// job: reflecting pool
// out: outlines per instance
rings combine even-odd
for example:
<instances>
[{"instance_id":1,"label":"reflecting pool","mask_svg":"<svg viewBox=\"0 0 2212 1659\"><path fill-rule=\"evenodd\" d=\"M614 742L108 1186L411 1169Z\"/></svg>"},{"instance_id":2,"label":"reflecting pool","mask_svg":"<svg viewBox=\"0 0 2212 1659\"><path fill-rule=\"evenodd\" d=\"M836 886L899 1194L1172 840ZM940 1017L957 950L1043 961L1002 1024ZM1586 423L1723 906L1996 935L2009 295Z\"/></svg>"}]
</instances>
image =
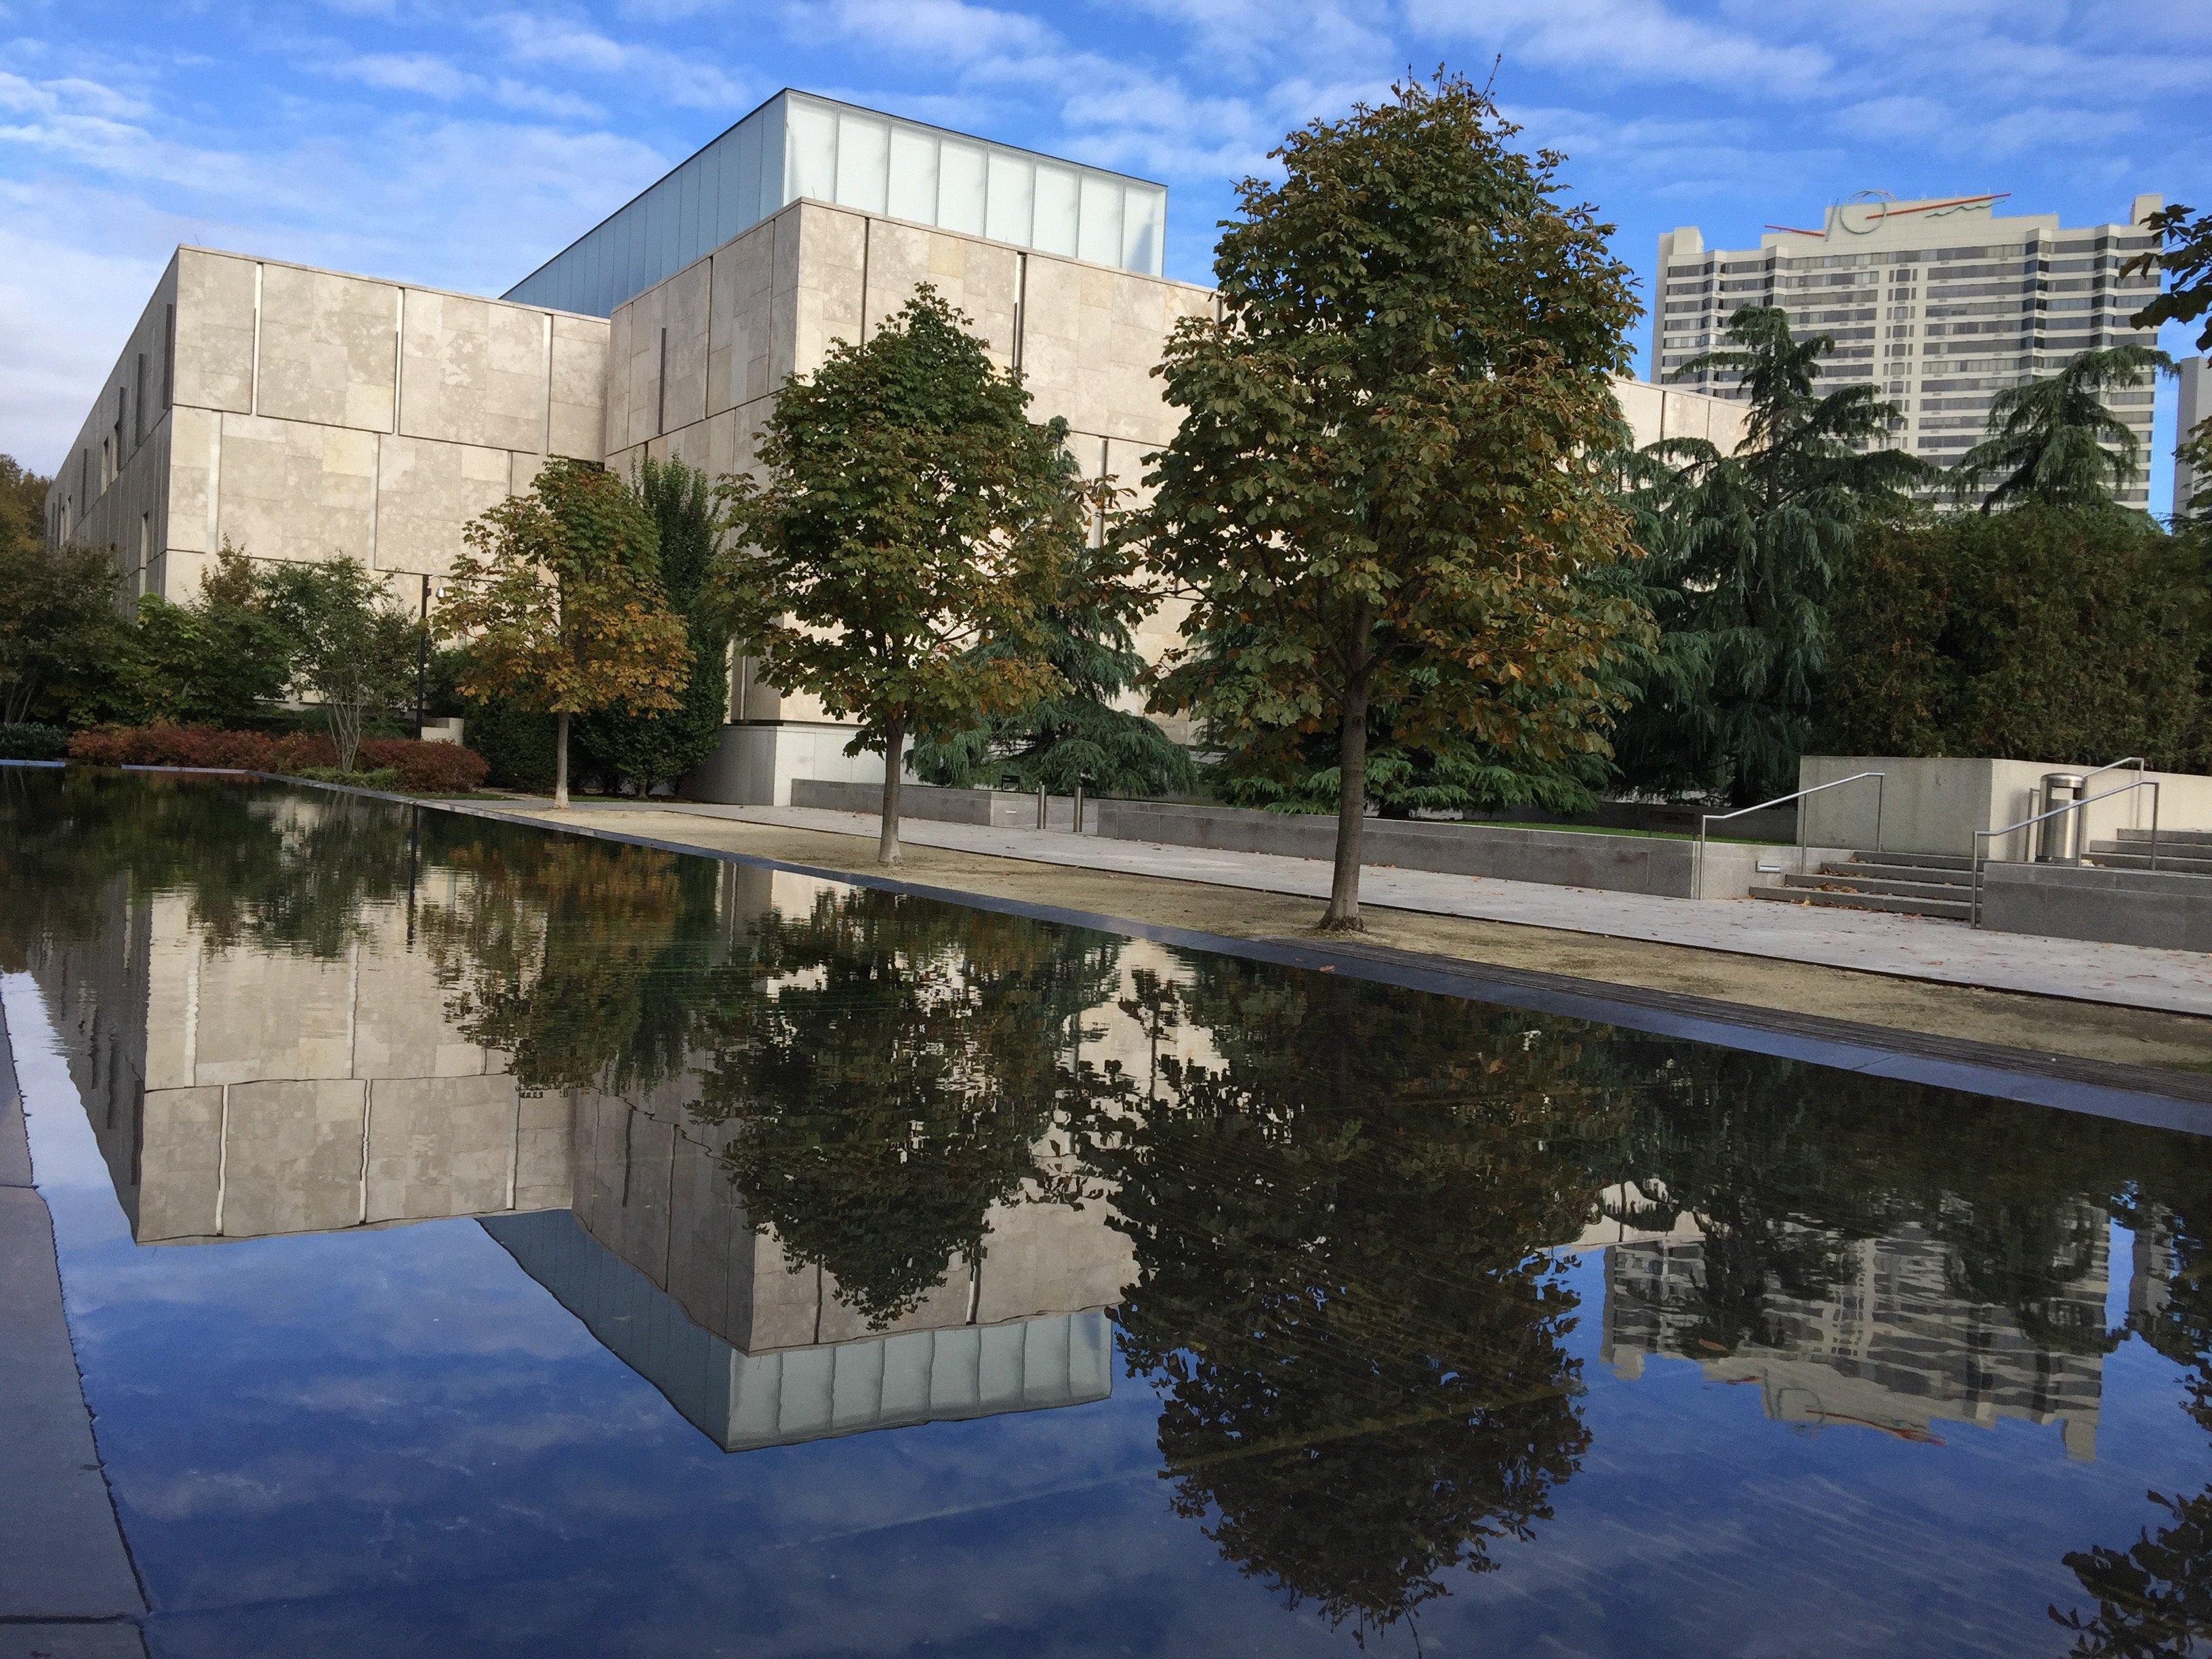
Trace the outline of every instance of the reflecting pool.
<instances>
[{"instance_id":1,"label":"reflecting pool","mask_svg":"<svg viewBox=\"0 0 2212 1659\"><path fill-rule=\"evenodd\" d=\"M686 855L279 786L0 769L0 971L88 1401L161 1656L435 1655L2181 1655L2212 1645L2212 1145L2180 1134Z\"/></svg>"}]
</instances>

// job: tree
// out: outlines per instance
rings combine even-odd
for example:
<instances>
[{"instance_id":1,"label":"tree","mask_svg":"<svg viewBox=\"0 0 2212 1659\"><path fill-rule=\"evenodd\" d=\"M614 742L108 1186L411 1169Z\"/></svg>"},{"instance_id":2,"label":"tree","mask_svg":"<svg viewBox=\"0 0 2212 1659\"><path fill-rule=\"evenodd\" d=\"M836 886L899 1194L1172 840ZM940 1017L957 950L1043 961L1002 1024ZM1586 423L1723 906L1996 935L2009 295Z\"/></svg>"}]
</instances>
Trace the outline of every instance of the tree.
<instances>
[{"instance_id":1,"label":"tree","mask_svg":"<svg viewBox=\"0 0 2212 1659\"><path fill-rule=\"evenodd\" d=\"M1725 792L1739 801L1762 799L1794 786L1829 644L1826 603L1837 566L1863 523L1906 506L1905 489L1927 476L1923 463L1883 441L1894 410L1863 383L1822 394L1815 389L1833 338L1823 334L1796 339L1780 308L1746 305L1729 319L1726 347L1699 355L1676 372L1677 379L1710 368L1736 375L1750 405L1744 442L1731 454L1705 440L1665 440L1625 460L1626 493L1646 557L1632 572L1661 635L1617 743L1623 775L1635 786L1663 793Z\"/></svg>"},{"instance_id":2,"label":"tree","mask_svg":"<svg viewBox=\"0 0 2212 1659\"><path fill-rule=\"evenodd\" d=\"M2164 352L2137 345L2122 345L2081 352L2055 374L2006 388L1991 400L1986 438L1963 456L1954 471L1954 489L1962 497L1980 492L1983 513L2029 500L2059 507L2111 505L2115 489L2130 482L2141 468L2140 445L2132 429L2111 412L2101 399L2106 392L2140 386L2153 369L2172 370L2172 362Z\"/></svg>"},{"instance_id":3,"label":"tree","mask_svg":"<svg viewBox=\"0 0 2212 1659\"><path fill-rule=\"evenodd\" d=\"M253 573L259 592L259 608L292 642L292 690L303 698L312 696L320 706L341 771L352 772L367 720L398 705L415 662L416 624L389 598L380 579L349 556L318 562L271 562Z\"/></svg>"},{"instance_id":4,"label":"tree","mask_svg":"<svg viewBox=\"0 0 2212 1659\"><path fill-rule=\"evenodd\" d=\"M1148 476L1157 492L1143 521L1152 562L1192 605L1186 635L1152 699L1156 708L1197 710L1212 738L1261 769L1291 769L1302 743L1323 732L1342 780L1328 929L1356 929L1370 718L1388 709L1393 741L1436 750L1463 739L1539 759L1603 750L1612 700L1601 671L1633 619L1624 606L1577 603L1577 572L1626 555L1628 528L1596 462L1617 418L1608 378L1626 367L1624 331L1638 313L1628 280L1589 211L1556 200L1556 154L1522 155L1488 97L1461 77L1440 75L1434 85L1400 84L1392 101L1294 132L1276 152L1284 180L1246 179L1216 262L1223 317L1185 319L1169 339L1159 372L1183 421Z\"/></svg>"},{"instance_id":5,"label":"tree","mask_svg":"<svg viewBox=\"0 0 2212 1659\"><path fill-rule=\"evenodd\" d=\"M817 697L832 718L861 721L847 752L880 751L884 762L879 861L898 863L899 789L907 738L965 731L1059 689L1044 650L1041 614L1061 588L1089 525L1090 506L1066 447L1066 423L1030 424L1019 378L995 368L962 317L927 285L862 344L839 342L814 375L793 377L779 394L760 452L764 476L725 481L729 526L753 555L738 560L734 579L737 635L774 685Z\"/></svg>"},{"instance_id":6,"label":"tree","mask_svg":"<svg viewBox=\"0 0 2212 1659\"><path fill-rule=\"evenodd\" d=\"M2187 323L2207 319L2196 343L2198 350L2212 350L2212 212L2194 213L2185 204L2178 204L2156 212L2142 226L2163 237L2166 246L2135 256L2121 269L2123 276L2161 270L2166 279L2166 289L2130 319L2133 328L2154 328L2169 320Z\"/></svg>"},{"instance_id":7,"label":"tree","mask_svg":"<svg viewBox=\"0 0 2212 1659\"><path fill-rule=\"evenodd\" d=\"M455 561L434 621L441 635L465 637L469 651L456 683L462 695L481 701L503 701L556 716L555 805L568 805L568 728L572 715L617 706L638 714L674 709L691 660L684 621L663 605L659 586L657 526L642 501L617 478L585 463L556 457L540 471L528 495L507 498L465 528L466 552Z\"/></svg>"},{"instance_id":8,"label":"tree","mask_svg":"<svg viewBox=\"0 0 2212 1659\"><path fill-rule=\"evenodd\" d=\"M612 771L632 782L641 796L705 762L719 743L727 709L728 682L725 666L730 626L722 586L715 579L720 557L711 485L707 475L678 461L658 461L647 458L629 483L655 521L658 542L658 583L663 605L682 620L690 653L690 669L674 708L635 714L618 707L605 707L581 718L578 734L589 755Z\"/></svg>"},{"instance_id":9,"label":"tree","mask_svg":"<svg viewBox=\"0 0 2212 1659\"><path fill-rule=\"evenodd\" d=\"M43 541L43 523L46 496L52 481L26 468L12 456L0 453L0 553L14 548L39 546Z\"/></svg>"},{"instance_id":10,"label":"tree","mask_svg":"<svg viewBox=\"0 0 2212 1659\"><path fill-rule=\"evenodd\" d=\"M144 720L234 728L250 726L284 696L292 679L299 645L266 607L261 579L244 555L225 538L214 565L202 575L202 592L181 605L149 593L140 599L137 611L135 648L130 654L137 688L133 717Z\"/></svg>"},{"instance_id":11,"label":"tree","mask_svg":"<svg viewBox=\"0 0 2212 1659\"><path fill-rule=\"evenodd\" d=\"M1592 808L1613 770L1609 753L1603 747L1542 756L1462 737L1448 738L1434 748L1413 747L1393 740L1396 711L1387 704L1370 703L1364 789L1369 803L1383 818L1408 818L1417 812L1471 812L1530 806L1554 813L1577 813ZM1335 732L1320 730L1304 736L1290 756L1231 750L1212 769L1212 785L1235 804L1288 812L1335 814L1340 807L1340 774L1333 752ZM1579 572L1573 589L1574 601L1607 606L1626 597L1630 603L1614 613L1621 623L1617 652L1595 671L1616 702L1625 704L1638 686L1638 666L1650 656L1657 638L1635 607L1632 562ZM1555 690L1542 682L1532 682L1515 688L1510 696L1531 708Z\"/></svg>"},{"instance_id":12,"label":"tree","mask_svg":"<svg viewBox=\"0 0 2212 1659\"><path fill-rule=\"evenodd\" d=\"M84 724L106 714L114 696L117 672L130 643L128 625L118 608L118 571L106 550L70 545L50 552L36 543L20 540L0 546L0 722L16 723L42 714L71 725Z\"/></svg>"},{"instance_id":13,"label":"tree","mask_svg":"<svg viewBox=\"0 0 2212 1659\"><path fill-rule=\"evenodd\" d=\"M1113 705L1143 677L1144 665L1134 647L1130 628L1154 602L1154 595L1137 580L1125 546L1082 549L1069 573L1068 586L1039 614L1040 649L1061 688L1028 705L946 737L917 738L911 754L912 769L925 782L954 787L983 787L1071 793L1079 784L1100 793L1148 797L1193 789L1198 778L1188 751L1146 716Z\"/></svg>"}]
</instances>

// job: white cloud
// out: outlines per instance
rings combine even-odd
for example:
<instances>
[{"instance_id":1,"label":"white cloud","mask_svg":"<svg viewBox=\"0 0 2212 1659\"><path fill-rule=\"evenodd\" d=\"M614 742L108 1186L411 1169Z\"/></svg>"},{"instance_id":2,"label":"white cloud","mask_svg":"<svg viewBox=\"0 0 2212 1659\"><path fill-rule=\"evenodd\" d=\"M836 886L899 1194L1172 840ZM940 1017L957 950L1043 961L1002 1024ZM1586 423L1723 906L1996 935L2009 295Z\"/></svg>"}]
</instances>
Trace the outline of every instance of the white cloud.
<instances>
[{"instance_id":1,"label":"white cloud","mask_svg":"<svg viewBox=\"0 0 2212 1659\"><path fill-rule=\"evenodd\" d=\"M1682 15L1657 0L1409 0L1407 16L1415 27L1441 37L1468 40L1504 51L1509 68L1518 60L1613 82L1693 83L1753 94L1805 94L1817 89L1835 67L1828 52L1810 46L1771 43L1747 29L1717 25Z\"/></svg>"}]
</instances>

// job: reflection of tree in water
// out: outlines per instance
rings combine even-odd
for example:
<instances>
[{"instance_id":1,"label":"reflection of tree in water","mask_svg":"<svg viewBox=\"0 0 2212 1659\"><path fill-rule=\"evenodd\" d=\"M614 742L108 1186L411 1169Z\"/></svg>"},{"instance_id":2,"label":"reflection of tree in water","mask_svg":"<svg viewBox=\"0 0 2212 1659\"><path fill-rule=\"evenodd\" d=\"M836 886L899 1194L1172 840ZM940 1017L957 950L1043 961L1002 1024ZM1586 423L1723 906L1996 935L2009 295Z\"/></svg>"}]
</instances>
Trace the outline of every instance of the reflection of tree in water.
<instances>
[{"instance_id":1,"label":"reflection of tree in water","mask_svg":"<svg viewBox=\"0 0 2212 1659\"><path fill-rule=\"evenodd\" d=\"M0 769L0 819L6 823L11 892L0 927L0 965L18 961L32 939L88 937L103 925L103 908L118 892L135 903L170 892L188 898L192 923L216 950L241 945L335 960L366 936L364 910L404 896L409 877L410 810L337 793L210 778L111 774L72 768L62 770Z\"/></svg>"},{"instance_id":2,"label":"reflection of tree in water","mask_svg":"<svg viewBox=\"0 0 2212 1659\"><path fill-rule=\"evenodd\" d=\"M513 1073L526 1090L623 1089L657 1083L682 1067L702 971L716 938L716 862L576 836L440 820L422 851L423 867L446 879L426 886L417 925L432 959L450 990L449 1013L470 1040L507 1052Z\"/></svg>"},{"instance_id":3,"label":"reflection of tree in water","mask_svg":"<svg viewBox=\"0 0 2212 1659\"><path fill-rule=\"evenodd\" d=\"M2075 1634L2075 1659L2170 1659L2212 1651L2212 1486L2190 1496L2149 1492L2159 1517L2125 1550L2102 1546L2069 1554L2064 1560L2096 1608L2093 1613L2052 1609L2052 1617ZM2199 1425L2212 1434L2212 1169L2200 1144L2186 1168L2166 1167L2131 1188L2121 1201L2122 1219L2169 1253L2162 1304L2131 1313L2130 1324L2155 1350L2185 1368L2185 1409Z\"/></svg>"},{"instance_id":4,"label":"reflection of tree in water","mask_svg":"<svg viewBox=\"0 0 2212 1659\"><path fill-rule=\"evenodd\" d=\"M1161 1057L1133 1092L1142 1128L1100 1140L1091 1158L1116 1183L1117 1224L1133 1237L1139 1272L1120 1312L1125 1357L1164 1397L1158 1435L1178 1513L1210 1521L1206 1532L1240 1567L1364 1636L1444 1593L1451 1568L1489 1569L1496 1540L1528 1537L1589 1443L1576 1406L1579 1367L1562 1348L1578 1306L1544 1247L1575 1238L1592 1212L1588 1143L1607 1133L1606 1109L1583 1081L1583 1054L1573 1036L1478 1006L1217 958L1193 957L1188 994L1152 980L1124 1005L1157 1053L1180 1016L1205 1032L1218 1062Z\"/></svg>"},{"instance_id":5,"label":"reflection of tree in water","mask_svg":"<svg viewBox=\"0 0 2212 1659\"><path fill-rule=\"evenodd\" d=\"M720 971L698 1038L709 1053L697 1117L732 1127L723 1158L755 1223L771 1224L786 1251L828 1270L843 1299L876 1322L905 1315L944 1279L955 1255L975 1259L992 1206L1020 1200L1079 1203L1080 1181L1039 1152L1057 1125L1064 1133L1117 1086L1117 1073L1082 1055L1085 1017L1109 995L1121 942L1109 937L872 890L824 891L804 915L769 914L754 927L750 958Z\"/></svg>"},{"instance_id":6,"label":"reflection of tree in water","mask_svg":"<svg viewBox=\"0 0 2212 1659\"><path fill-rule=\"evenodd\" d=\"M1856 1269L1850 1245L1917 1228L1948 1249L1949 1292L1961 1301L2004 1309L2035 1346L2052 1353L2102 1354L2117 1343L2079 1292L2102 1258L2108 1200L2143 1159L2156 1159L2158 1137L2129 1126L1741 1053L1663 1043L1623 1036L1608 1047L1607 1060L1637 1103L1612 1167L1632 1196L1607 1212L1626 1224L1663 1231L1685 1216L1698 1229L1702 1276L1682 1283L1666 1313L1678 1338L1694 1358L1783 1344L1772 1316L1777 1302L1829 1303Z\"/></svg>"}]
</instances>

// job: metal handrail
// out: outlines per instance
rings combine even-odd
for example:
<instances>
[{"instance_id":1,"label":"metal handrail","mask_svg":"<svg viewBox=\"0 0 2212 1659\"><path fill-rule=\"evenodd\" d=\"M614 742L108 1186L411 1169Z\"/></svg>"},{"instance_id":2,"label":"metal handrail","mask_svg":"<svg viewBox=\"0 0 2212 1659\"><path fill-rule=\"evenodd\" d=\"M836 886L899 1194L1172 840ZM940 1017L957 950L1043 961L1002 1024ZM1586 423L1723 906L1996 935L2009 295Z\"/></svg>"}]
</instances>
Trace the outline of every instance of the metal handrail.
<instances>
[{"instance_id":1,"label":"metal handrail","mask_svg":"<svg viewBox=\"0 0 2212 1659\"><path fill-rule=\"evenodd\" d=\"M2002 829L1975 830L1971 872L1971 924L1978 929L1982 920L1985 860L1984 841L2011 835L2069 812L2081 811L2097 802L2144 788L2152 790L2152 818L2148 844L2148 868L2155 872L2160 806L2160 781L2147 778L2055 807Z\"/></svg>"},{"instance_id":2,"label":"metal handrail","mask_svg":"<svg viewBox=\"0 0 2212 1659\"><path fill-rule=\"evenodd\" d=\"M2083 776L2081 787L2085 792L2094 781L2105 774L2131 767L2136 771L2136 781L2140 784L2146 780L2147 757L2137 756L2124 757L2096 769ZM2089 830L2086 817L2081 825L2081 839L2084 845L2087 843Z\"/></svg>"},{"instance_id":3,"label":"metal handrail","mask_svg":"<svg viewBox=\"0 0 2212 1659\"><path fill-rule=\"evenodd\" d=\"M1702 815L1700 822L1693 891L1695 897L1702 901L1709 826L1713 822L1723 822L1802 799L1820 792L1868 779L1877 781L1877 813L1875 852L1882 851L1886 773L1869 769L1729 812ZM1799 875L1803 875L1806 859L1804 816L1802 811L1797 816L1796 837Z\"/></svg>"}]
</instances>

